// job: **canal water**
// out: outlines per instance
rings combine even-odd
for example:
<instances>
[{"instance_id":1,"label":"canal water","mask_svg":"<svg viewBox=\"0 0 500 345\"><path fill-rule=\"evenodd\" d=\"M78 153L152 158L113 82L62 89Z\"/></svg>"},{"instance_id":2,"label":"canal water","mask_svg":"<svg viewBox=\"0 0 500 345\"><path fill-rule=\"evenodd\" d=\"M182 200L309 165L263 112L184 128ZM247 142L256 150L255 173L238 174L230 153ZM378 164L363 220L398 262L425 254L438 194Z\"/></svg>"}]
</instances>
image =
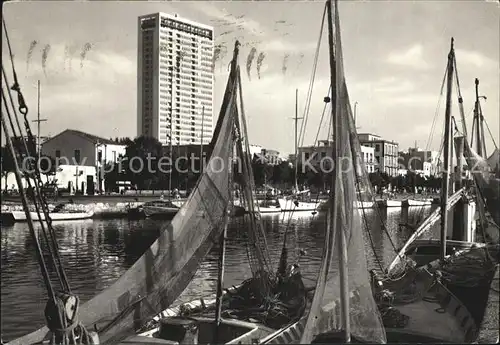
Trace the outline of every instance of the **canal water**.
<instances>
[{"instance_id":1,"label":"canal water","mask_svg":"<svg viewBox=\"0 0 500 345\"><path fill-rule=\"evenodd\" d=\"M133 264L155 240L166 221L145 220L135 221L118 219L114 220L85 220L54 224L65 269L73 291L85 302L100 291L109 286ZM4 341L23 335L45 325L44 312L47 295L36 257L34 244L25 223L17 223L12 226L1 227L1 336ZM320 213L314 216L308 212L299 212L290 217L286 213L262 216L273 266L276 267L283 243L285 228L290 224L287 240L290 254L301 249L307 252L299 261L306 286L314 286L324 242L325 215ZM382 229L380 219L384 219L394 246L399 249L411 234L411 230L398 225L402 223L416 224L420 222L432 209L428 208L365 210L371 236L365 236L369 268L377 269L391 261L395 254L391 241ZM228 229L225 287L237 284L251 276L245 245L244 225L241 219L234 219ZM217 272L217 247L205 259L195 277L175 304L215 293Z\"/></svg>"}]
</instances>

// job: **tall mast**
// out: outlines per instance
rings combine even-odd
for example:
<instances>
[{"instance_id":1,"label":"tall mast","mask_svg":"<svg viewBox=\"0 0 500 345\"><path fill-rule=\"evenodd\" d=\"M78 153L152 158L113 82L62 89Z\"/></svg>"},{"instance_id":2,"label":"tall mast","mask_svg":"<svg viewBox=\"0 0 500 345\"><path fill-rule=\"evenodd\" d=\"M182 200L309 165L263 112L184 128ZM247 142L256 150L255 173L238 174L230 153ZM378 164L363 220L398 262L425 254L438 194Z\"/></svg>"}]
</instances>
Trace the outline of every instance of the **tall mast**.
<instances>
[{"instance_id":1,"label":"tall mast","mask_svg":"<svg viewBox=\"0 0 500 345\"><path fill-rule=\"evenodd\" d=\"M295 163L294 180L295 178L295 189L297 193L298 191L298 161L299 163L298 154L298 138L297 140L298 132L298 120L304 118L302 117L298 117L298 89L296 89L295 102L295 115L294 119L295 123L295 137L294 141Z\"/></svg>"},{"instance_id":2,"label":"tall mast","mask_svg":"<svg viewBox=\"0 0 500 345\"><path fill-rule=\"evenodd\" d=\"M342 142L348 141L349 138L344 137L344 132L341 130L348 119L339 117L341 116L337 111L337 103L341 100L337 96L344 86L344 79L338 84L337 67L337 63L341 53L341 43L340 28L338 6L338 0L328 0L328 35L330 51L330 68L332 92L332 120L334 139L334 146L332 152L333 163L335 161L335 169L332 178L332 187L330 191L331 212L330 219L330 230L336 235L334 240L336 245L336 250L339 254L339 269L341 318L345 333L345 343L351 343L350 306L348 276L348 266L347 243L343 229L338 222L339 216L338 211L339 195L336 195L336 186L337 182L342 181L339 155ZM335 6L335 12L332 14L332 9L333 1Z\"/></svg>"},{"instance_id":3,"label":"tall mast","mask_svg":"<svg viewBox=\"0 0 500 345\"><path fill-rule=\"evenodd\" d=\"M47 119L40 119L40 80L38 80L37 85L37 120L32 121L37 123L37 144L36 144L38 160L40 160L41 154L41 148L40 135L41 127L40 123L43 122L47 121Z\"/></svg>"},{"instance_id":4,"label":"tall mast","mask_svg":"<svg viewBox=\"0 0 500 345\"><path fill-rule=\"evenodd\" d=\"M217 286L216 297L215 326L213 344L219 344L219 329L221 322L223 287L225 260L225 248L229 215L234 206L233 187L233 170L232 165L233 161L231 153L229 161L230 163L228 167L229 171L229 182L228 187L231 201L225 215L226 218L224 228L219 240L220 247ZM231 84L231 89L226 89L226 93L224 96L224 100L231 91L230 97L236 97L232 90L236 91L235 83L237 83L238 73L237 75L238 67L238 58L240 42L236 40L229 78L234 78ZM238 118L234 119L237 123ZM226 107L229 105L226 102ZM232 153L235 150L231 150Z\"/></svg>"},{"instance_id":5,"label":"tall mast","mask_svg":"<svg viewBox=\"0 0 500 345\"><path fill-rule=\"evenodd\" d=\"M445 114L444 148L444 162L442 183L441 202L441 238L441 251L440 256L441 260L444 260L446 253L446 237L448 226L448 215L447 208L449 193L449 186L451 163L450 165L451 151L451 143L450 139L451 135L451 114L452 98L451 98L453 83L454 63L454 40L452 37L451 42L451 48L448 56L447 79L446 107Z\"/></svg>"},{"instance_id":6,"label":"tall mast","mask_svg":"<svg viewBox=\"0 0 500 345\"><path fill-rule=\"evenodd\" d=\"M478 155L481 156L484 154L482 152L481 137L480 117L479 112L480 105L479 98L479 94L478 89L479 81L476 77L475 82L475 91L476 97L474 111L474 118L476 134L476 150Z\"/></svg>"}]
</instances>

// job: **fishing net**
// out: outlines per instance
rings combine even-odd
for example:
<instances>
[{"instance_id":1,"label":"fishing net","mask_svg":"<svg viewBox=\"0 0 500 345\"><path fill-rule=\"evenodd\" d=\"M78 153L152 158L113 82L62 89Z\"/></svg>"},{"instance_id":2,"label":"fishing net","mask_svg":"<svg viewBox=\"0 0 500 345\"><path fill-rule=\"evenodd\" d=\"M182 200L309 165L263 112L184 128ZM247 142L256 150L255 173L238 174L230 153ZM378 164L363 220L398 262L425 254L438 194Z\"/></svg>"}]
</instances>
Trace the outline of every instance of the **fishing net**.
<instances>
[{"instance_id":1,"label":"fishing net","mask_svg":"<svg viewBox=\"0 0 500 345\"><path fill-rule=\"evenodd\" d=\"M368 274L363 235L363 222L361 212L356 207L360 197L356 189L357 175L363 171L362 161L356 152L360 152L359 144L355 139L356 133L344 75L338 9L335 5L335 39L336 77L334 91L335 119L334 123L336 163L335 176L334 201L330 206L323 257L315 293L300 343L309 343L323 333L346 330L346 326L343 321L340 301L342 283L346 288L349 302L348 315L351 335L360 340L379 343L386 343L384 327L374 299ZM345 275L341 281L339 274L339 260L343 250L347 251L347 260L343 263ZM341 235L345 236L345 247L338 246Z\"/></svg>"},{"instance_id":2,"label":"fishing net","mask_svg":"<svg viewBox=\"0 0 500 345\"><path fill-rule=\"evenodd\" d=\"M485 207L492 217L496 225L500 225L500 208L498 207L500 200L500 179L496 178L487 160L477 154L469 145L467 141L465 141L464 150L464 156L468 165L479 193L481 201L483 201Z\"/></svg>"},{"instance_id":3,"label":"fishing net","mask_svg":"<svg viewBox=\"0 0 500 345\"><path fill-rule=\"evenodd\" d=\"M292 266L286 274L276 276L272 271L266 238L256 204L254 179L250 161L250 153L243 102L240 73L239 68L237 72L241 106L241 121L236 120L236 129L239 135L239 139L236 143L236 152L240 166L235 171L235 178L238 182L241 193L242 204L248 211L248 215L244 217L247 255L253 277L245 281L238 287L224 296L223 303L223 316L227 318L235 318L239 320L258 321L272 328L278 328L301 317L306 305L306 291L298 267Z\"/></svg>"}]
</instances>

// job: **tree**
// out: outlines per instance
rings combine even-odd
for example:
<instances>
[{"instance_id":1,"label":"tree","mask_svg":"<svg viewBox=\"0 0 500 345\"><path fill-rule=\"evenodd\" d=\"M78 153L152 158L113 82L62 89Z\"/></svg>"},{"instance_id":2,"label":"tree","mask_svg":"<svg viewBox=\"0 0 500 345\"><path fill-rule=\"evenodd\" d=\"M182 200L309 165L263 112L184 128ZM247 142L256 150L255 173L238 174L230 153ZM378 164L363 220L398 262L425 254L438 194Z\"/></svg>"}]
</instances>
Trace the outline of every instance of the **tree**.
<instances>
[{"instance_id":1,"label":"tree","mask_svg":"<svg viewBox=\"0 0 500 345\"><path fill-rule=\"evenodd\" d=\"M257 186L261 186L264 184L265 178L265 164L258 156L254 156L252 161L251 164L253 170L253 174L256 187Z\"/></svg>"},{"instance_id":2,"label":"tree","mask_svg":"<svg viewBox=\"0 0 500 345\"><path fill-rule=\"evenodd\" d=\"M136 138L127 145L124 160L126 164L122 164L129 180L141 189L145 187L151 188L152 182L157 182L162 174L159 170L158 160L163 156L162 151L162 145L157 139L152 137L141 136ZM167 170L173 168L171 165Z\"/></svg>"}]
</instances>

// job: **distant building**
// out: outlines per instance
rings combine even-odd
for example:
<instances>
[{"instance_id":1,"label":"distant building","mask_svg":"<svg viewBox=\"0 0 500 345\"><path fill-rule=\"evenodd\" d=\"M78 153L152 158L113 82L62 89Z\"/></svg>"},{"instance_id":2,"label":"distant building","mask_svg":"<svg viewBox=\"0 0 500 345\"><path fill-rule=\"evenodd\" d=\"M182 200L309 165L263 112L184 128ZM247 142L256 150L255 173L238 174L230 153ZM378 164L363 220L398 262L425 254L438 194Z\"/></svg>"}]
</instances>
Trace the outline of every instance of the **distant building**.
<instances>
[{"instance_id":1,"label":"distant building","mask_svg":"<svg viewBox=\"0 0 500 345\"><path fill-rule=\"evenodd\" d=\"M440 173L441 167L440 156L439 152L435 151L421 150L418 148L409 148L407 152L399 152L399 163L407 170L413 171L419 174L426 176L436 176Z\"/></svg>"},{"instance_id":2,"label":"distant building","mask_svg":"<svg viewBox=\"0 0 500 345\"><path fill-rule=\"evenodd\" d=\"M258 155L262 154L262 146L258 145L249 145L250 154L252 158L252 160L255 155Z\"/></svg>"},{"instance_id":3,"label":"distant building","mask_svg":"<svg viewBox=\"0 0 500 345\"><path fill-rule=\"evenodd\" d=\"M119 144L114 141L76 130L68 129L45 141L42 145L42 154L56 158L58 170L55 176L59 188L67 188L71 191L79 191L85 194L93 194L104 189L104 181L101 175L101 169L108 163L117 163L120 156L124 156L126 147L127 146Z\"/></svg>"},{"instance_id":4,"label":"distant building","mask_svg":"<svg viewBox=\"0 0 500 345\"><path fill-rule=\"evenodd\" d=\"M262 149L262 154L265 159L266 163L270 165L279 165L281 162L280 154L279 151L267 149Z\"/></svg>"},{"instance_id":5,"label":"distant building","mask_svg":"<svg viewBox=\"0 0 500 345\"><path fill-rule=\"evenodd\" d=\"M399 146L396 142L383 139L380 136L368 133L361 133L357 135L359 140L362 146L366 146L374 148L375 166L375 170L386 173L390 176L397 176L399 168L398 164Z\"/></svg>"},{"instance_id":6,"label":"distant building","mask_svg":"<svg viewBox=\"0 0 500 345\"><path fill-rule=\"evenodd\" d=\"M318 144L315 146L306 146L298 148L299 163L303 163L307 161L314 166L319 166L321 163L321 161L327 159L327 157L331 157L332 153L333 141L329 140L318 140ZM374 150L372 147L362 145L361 148L362 158L365 164L366 169L368 173L375 171L375 167ZM332 158L328 158L329 160Z\"/></svg>"},{"instance_id":7,"label":"distant building","mask_svg":"<svg viewBox=\"0 0 500 345\"><path fill-rule=\"evenodd\" d=\"M203 144L209 144L213 130L213 76L212 65L214 49L214 32L212 27L173 15L162 13L155 13L138 17L137 100L137 128L138 136L142 135L154 137L164 145L171 143L175 145L200 144L203 137Z\"/></svg>"}]
</instances>

